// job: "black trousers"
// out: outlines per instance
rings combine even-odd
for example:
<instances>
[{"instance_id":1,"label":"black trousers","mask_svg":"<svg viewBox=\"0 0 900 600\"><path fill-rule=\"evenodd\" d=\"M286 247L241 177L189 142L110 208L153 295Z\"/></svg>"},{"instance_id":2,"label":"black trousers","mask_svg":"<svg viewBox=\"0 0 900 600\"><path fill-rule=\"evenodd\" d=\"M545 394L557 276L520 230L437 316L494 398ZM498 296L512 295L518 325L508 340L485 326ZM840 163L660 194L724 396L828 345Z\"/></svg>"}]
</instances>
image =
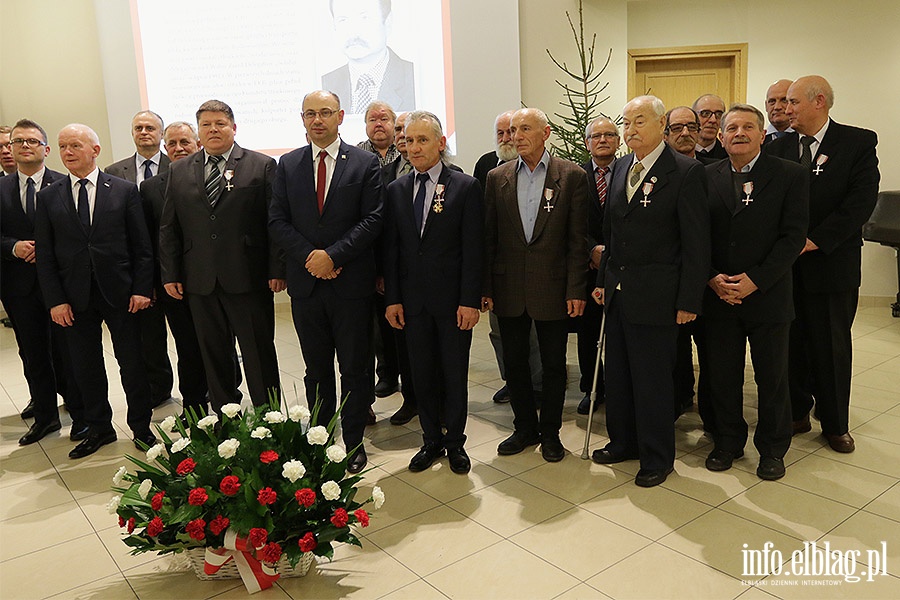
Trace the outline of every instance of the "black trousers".
<instances>
[{"instance_id":1,"label":"black trousers","mask_svg":"<svg viewBox=\"0 0 900 600\"><path fill-rule=\"evenodd\" d=\"M448 449L462 448L466 440L465 431L468 403L468 370L472 331L462 331L457 326L456 313L444 315L431 315L424 311L416 315L405 314L406 325L404 330L408 344L408 357L411 364L414 385L420 392L418 406L419 419L422 427L424 444L433 443ZM442 417L447 433L442 431Z\"/></svg>"},{"instance_id":2,"label":"black trousers","mask_svg":"<svg viewBox=\"0 0 900 600\"><path fill-rule=\"evenodd\" d=\"M197 413L206 411L208 387L206 373L203 363L202 354L190 308L185 300L177 300L158 290L158 301L156 306L162 308L176 347L179 390L182 396L184 409L193 408ZM239 375L239 366L236 366Z\"/></svg>"},{"instance_id":3,"label":"black trousers","mask_svg":"<svg viewBox=\"0 0 900 600\"><path fill-rule=\"evenodd\" d=\"M334 360L336 353L339 366L341 385L341 400L345 402L341 413L342 435L348 453L361 443L369 408L374 401L374 380L370 350L372 327L371 319L373 298L369 296L361 298L343 298L337 295L329 281L318 282L309 298L292 297L292 314L306 368L304 380L309 407L311 411L317 400L321 402L318 423L325 426L336 412L337 400Z\"/></svg>"},{"instance_id":4,"label":"black trousers","mask_svg":"<svg viewBox=\"0 0 900 600\"><path fill-rule=\"evenodd\" d=\"M676 360L674 372L674 401L675 415L679 414L693 403L695 379L693 365L693 355L692 338L697 347L699 371L697 379L697 400L698 410L705 428L712 431L715 425L715 418L711 391L706 372L706 367L708 352L705 334L705 318L698 316L695 320L678 326L678 333L676 345Z\"/></svg>"},{"instance_id":5,"label":"black trousers","mask_svg":"<svg viewBox=\"0 0 900 600\"><path fill-rule=\"evenodd\" d=\"M598 343L603 315L603 307L589 299L586 304L585 310L582 316L575 319L577 323L577 349L580 374L580 392L587 394L592 392L591 386L593 382L595 363L599 365L599 372L597 377L596 394L599 400L605 395L605 386L602 360L597 363L597 357Z\"/></svg>"},{"instance_id":6,"label":"black trousers","mask_svg":"<svg viewBox=\"0 0 900 600\"><path fill-rule=\"evenodd\" d=\"M734 453L742 451L747 441L748 427L743 415L743 391L746 343L749 339L751 355L758 395L758 420L754 436L754 444L761 457L783 458L789 448L792 434L790 400L788 377L788 352L790 323L767 323L751 322L740 319L707 319L706 341L716 350L707 357L707 373L714 400L715 426L715 448Z\"/></svg>"},{"instance_id":7,"label":"black trousers","mask_svg":"<svg viewBox=\"0 0 900 600\"><path fill-rule=\"evenodd\" d=\"M606 406L607 428L610 440L607 447L613 454L625 456L639 456L641 469L661 470L673 467L675 454L673 370L675 362L677 327L673 316L672 324L660 326L635 324L627 321L618 295L613 293L608 306L606 332Z\"/></svg>"},{"instance_id":8,"label":"black trousers","mask_svg":"<svg viewBox=\"0 0 900 600\"><path fill-rule=\"evenodd\" d=\"M399 377L404 405L415 407L417 403L413 376L411 370L405 330L394 329L385 318L385 312L384 295L375 294L374 299L375 340L374 338L375 356L377 360L376 373L378 380L394 381Z\"/></svg>"},{"instance_id":9,"label":"black trousers","mask_svg":"<svg viewBox=\"0 0 900 600\"><path fill-rule=\"evenodd\" d=\"M170 398L174 381L172 368L169 358L165 312L159 301L151 306L137 313L140 325L143 358L151 391L151 397L154 403Z\"/></svg>"},{"instance_id":10,"label":"black trousers","mask_svg":"<svg viewBox=\"0 0 900 600\"><path fill-rule=\"evenodd\" d=\"M140 329L137 315L128 312L127 307L115 307L107 303L94 281L91 288L89 303L86 309L74 312L74 324L65 329L71 359L77 384L84 398L85 423L90 427L91 433L101 434L113 430L112 421L113 412L108 399L108 383L103 354L102 323L106 324L110 334L126 398L128 427L137 435L148 432L152 413L150 391L142 358Z\"/></svg>"},{"instance_id":11,"label":"black trousers","mask_svg":"<svg viewBox=\"0 0 900 600\"><path fill-rule=\"evenodd\" d=\"M801 420L815 405L815 413L821 422L823 434L841 435L849 431L849 411L852 368L852 346L851 327L857 310L859 294L858 290L828 293L810 293L799 286L795 277L794 300L796 316L790 331L790 390L793 420Z\"/></svg>"},{"instance_id":12,"label":"black trousers","mask_svg":"<svg viewBox=\"0 0 900 600\"><path fill-rule=\"evenodd\" d=\"M503 354L511 403L514 414L514 427L516 431L528 435L539 433L543 436L558 437L562 422L562 410L564 401L566 380L566 350L569 323L568 319L544 321L533 320L526 312L516 317L498 317L503 349ZM536 330L543 372L541 409L539 418L532 387L532 376L529 364L529 339L533 323Z\"/></svg>"},{"instance_id":13,"label":"black trousers","mask_svg":"<svg viewBox=\"0 0 900 600\"><path fill-rule=\"evenodd\" d=\"M235 401L235 390L237 386L234 357L234 337L238 339L251 400L255 406L267 405L271 396L280 400L281 387L274 341L274 306L272 292L265 290L242 294L228 294L218 286L210 295L188 294L187 298L194 323L206 373L210 400L213 410L219 413L223 405Z\"/></svg>"}]
</instances>

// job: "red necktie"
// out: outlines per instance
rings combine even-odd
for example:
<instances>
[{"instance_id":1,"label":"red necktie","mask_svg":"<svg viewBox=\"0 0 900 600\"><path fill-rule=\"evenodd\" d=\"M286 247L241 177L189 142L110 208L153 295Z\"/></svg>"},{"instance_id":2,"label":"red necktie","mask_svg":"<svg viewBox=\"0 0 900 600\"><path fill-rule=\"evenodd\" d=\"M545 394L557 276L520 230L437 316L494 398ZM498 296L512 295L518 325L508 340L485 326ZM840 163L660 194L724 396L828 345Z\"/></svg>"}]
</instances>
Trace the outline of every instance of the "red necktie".
<instances>
[{"instance_id":1,"label":"red necktie","mask_svg":"<svg viewBox=\"0 0 900 600\"><path fill-rule=\"evenodd\" d=\"M606 173L610 170L605 166L603 167L599 167L595 169L596 175L596 184L599 201L601 208L604 206L607 193Z\"/></svg>"},{"instance_id":2,"label":"red necktie","mask_svg":"<svg viewBox=\"0 0 900 600\"><path fill-rule=\"evenodd\" d=\"M325 197L326 175L326 171L325 158L327 154L326 150L321 150L318 155L319 160L317 172L317 180L316 189L318 210L320 215L322 214L324 206Z\"/></svg>"}]
</instances>

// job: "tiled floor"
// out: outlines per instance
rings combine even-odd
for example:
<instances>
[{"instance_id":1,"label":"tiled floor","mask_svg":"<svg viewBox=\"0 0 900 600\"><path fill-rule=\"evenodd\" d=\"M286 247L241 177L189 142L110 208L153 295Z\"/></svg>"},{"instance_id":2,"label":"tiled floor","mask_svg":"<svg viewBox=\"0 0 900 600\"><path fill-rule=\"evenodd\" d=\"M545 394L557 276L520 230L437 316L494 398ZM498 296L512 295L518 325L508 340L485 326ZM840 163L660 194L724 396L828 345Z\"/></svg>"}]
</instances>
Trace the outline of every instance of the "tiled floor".
<instances>
[{"instance_id":1,"label":"tiled floor","mask_svg":"<svg viewBox=\"0 0 900 600\"><path fill-rule=\"evenodd\" d=\"M468 477L452 474L445 460L424 473L412 474L405 467L421 442L418 426L392 427L386 420L400 404L399 394L375 403L379 424L366 430L371 469L363 484L382 486L388 499L364 532L363 548L340 547L333 562L317 565L306 578L284 579L254 598L491 598L692 598L759 600L767 598L899 598L900 586L900 320L891 318L889 308L861 308L854 327L855 347L851 425L858 451L847 456L832 452L815 430L796 438L787 458L788 476L777 482L763 482L754 475L757 457L753 448L726 473L711 473L702 466L711 441L700 432L696 412L678 420L676 473L661 487L645 490L634 485L635 462L606 467L580 459L586 419L574 412L580 393L570 381L561 439L572 454L559 464L545 464L537 450L513 457L497 457L495 445L511 431L510 406L493 404L490 397L500 384L484 321L478 325L472 349L468 445L474 468ZM140 599L246 598L240 581L201 582L168 557L129 556L114 519L105 510L112 475L132 448L124 418L124 399L111 355L107 357L120 440L87 459L70 461L67 414L62 432L28 447L16 446L27 425L17 415L29 398L11 329L0 330L0 599ZM871 570L874 553L886 542L887 573L854 583L839 577L743 577L742 548L761 550L770 542L790 568L789 555L806 541L830 542L832 549L861 551L855 573ZM301 390L303 366L288 309L279 304L277 341L285 388ZM603 410L595 418L592 447L605 444ZM752 425L755 417L753 385L746 386L746 413ZM155 412L156 422L181 408L171 402ZM569 355L569 376L577 375L573 335Z\"/></svg>"}]
</instances>

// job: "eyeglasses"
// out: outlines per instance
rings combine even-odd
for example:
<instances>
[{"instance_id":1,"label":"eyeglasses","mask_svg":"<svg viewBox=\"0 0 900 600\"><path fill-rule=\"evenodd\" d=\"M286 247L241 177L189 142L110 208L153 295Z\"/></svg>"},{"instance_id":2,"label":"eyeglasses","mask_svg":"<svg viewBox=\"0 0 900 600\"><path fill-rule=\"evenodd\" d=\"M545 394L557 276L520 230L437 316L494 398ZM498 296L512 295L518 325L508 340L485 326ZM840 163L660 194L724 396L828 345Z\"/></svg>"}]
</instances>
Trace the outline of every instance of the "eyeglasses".
<instances>
[{"instance_id":1,"label":"eyeglasses","mask_svg":"<svg viewBox=\"0 0 900 600\"><path fill-rule=\"evenodd\" d=\"M599 133L594 133L588 136L588 139L595 141L605 138L610 139L615 139L619 137L619 134L616 132L597 132Z\"/></svg>"},{"instance_id":2,"label":"eyeglasses","mask_svg":"<svg viewBox=\"0 0 900 600\"><path fill-rule=\"evenodd\" d=\"M317 116L323 119L329 119L338 112L331 109L325 108L318 111L312 110L307 110L302 113L303 118L307 120L314 120Z\"/></svg>"},{"instance_id":3,"label":"eyeglasses","mask_svg":"<svg viewBox=\"0 0 900 600\"><path fill-rule=\"evenodd\" d=\"M689 123L685 124L670 124L668 127L669 132L675 134L679 134L686 128L691 132L699 132L700 128L699 124L695 123Z\"/></svg>"},{"instance_id":4,"label":"eyeglasses","mask_svg":"<svg viewBox=\"0 0 900 600\"><path fill-rule=\"evenodd\" d=\"M711 111L713 110L702 110L698 113L701 118L706 119L710 118L711 116L715 115L717 119L721 119L724 113L724 110Z\"/></svg>"},{"instance_id":5,"label":"eyeglasses","mask_svg":"<svg viewBox=\"0 0 900 600\"><path fill-rule=\"evenodd\" d=\"M42 140L35 138L30 138L26 139L20 138L17 138L10 140L9 144L21 147L27 146L32 147L38 147L46 145Z\"/></svg>"}]
</instances>

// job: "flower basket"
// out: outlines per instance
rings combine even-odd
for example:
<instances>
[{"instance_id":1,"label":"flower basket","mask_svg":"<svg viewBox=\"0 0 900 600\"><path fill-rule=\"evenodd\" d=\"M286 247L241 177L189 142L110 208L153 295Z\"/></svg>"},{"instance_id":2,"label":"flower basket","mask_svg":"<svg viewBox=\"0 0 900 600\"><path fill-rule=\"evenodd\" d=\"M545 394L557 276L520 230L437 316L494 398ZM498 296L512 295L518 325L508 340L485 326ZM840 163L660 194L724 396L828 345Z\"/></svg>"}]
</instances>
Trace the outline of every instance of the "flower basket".
<instances>
[{"instance_id":1,"label":"flower basket","mask_svg":"<svg viewBox=\"0 0 900 600\"><path fill-rule=\"evenodd\" d=\"M318 406L311 412L304 406L294 406L284 414L274 399L268 406L243 409L237 404L225 404L220 415L187 415L188 426L172 415L157 426L162 442L146 449L146 458L126 457L137 468L133 474L121 466L113 478L113 490L119 494L111 499L108 507L128 533L123 539L133 554L152 551L160 554L185 552L200 579L241 578L251 593L270 587L281 576L304 576L315 556L332 559L335 543L361 544L354 530L368 526L369 514L362 506L371 501L377 510L385 499L377 485L371 497L362 502L354 500L361 475L346 476L347 450L334 443L334 429L341 411L325 426L317 424Z\"/></svg>"}]
</instances>

